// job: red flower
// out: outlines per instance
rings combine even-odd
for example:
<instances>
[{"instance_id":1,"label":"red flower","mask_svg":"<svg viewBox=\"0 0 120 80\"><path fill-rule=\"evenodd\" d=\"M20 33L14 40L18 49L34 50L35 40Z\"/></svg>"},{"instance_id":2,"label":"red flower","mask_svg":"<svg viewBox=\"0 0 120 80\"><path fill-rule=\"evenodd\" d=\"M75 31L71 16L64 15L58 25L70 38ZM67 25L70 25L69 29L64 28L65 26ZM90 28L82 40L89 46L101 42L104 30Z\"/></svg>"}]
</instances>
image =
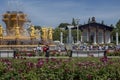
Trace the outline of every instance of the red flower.
<instances>
[{"instance_id":1,"label":"red flower","mask_svg":"<svg viewBox=\"0 0 120 80\"><path fill-rule=\"evenodd\" d=\"M41 60L39 61L38 62L36 65L37 68L41 68L43 66L44 62L44 61Z\"/></svg>"},{"instance_id":2,"label":"red flower","mask_svg":"<svg viewBox=\"0 0 120 80\"><path fill-rule=\"evenodd\" d=\"M87 75L88 80L92 80L93 76L90 74Z\"/></svg>"}]
</instances>

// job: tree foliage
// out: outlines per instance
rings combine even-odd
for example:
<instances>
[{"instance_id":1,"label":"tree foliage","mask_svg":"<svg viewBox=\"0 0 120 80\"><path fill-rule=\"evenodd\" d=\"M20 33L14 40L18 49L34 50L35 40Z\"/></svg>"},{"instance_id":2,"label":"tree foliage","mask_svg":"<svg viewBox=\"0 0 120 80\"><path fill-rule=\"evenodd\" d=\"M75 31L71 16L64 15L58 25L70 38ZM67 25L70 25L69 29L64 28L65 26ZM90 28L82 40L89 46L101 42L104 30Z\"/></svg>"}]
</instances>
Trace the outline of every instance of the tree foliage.
<instances>
[{"instance_id":1,"label":"tree foliage","mask_svg":"<svg viewBox=\"0 0 120 80\"><path fill-rule=\"evenodd\" d=\"M68 34L68 30L62 30L63 34L63 42L66 43L67 42Z\"/></svg>"},{"instance_id":2,"label":"tree foliage","mask_svg":"<svg viewBox=\"0 0 120 80\"><path fill-rule=\"evenodd\" d=\"M54 31L53 36L53 40L56 41L56 40L60 41L60 28L55 28Z\"/></svg>"},{"instance_id":3,"label":"tree foliage","mask_svg":"<svg viewBox=\"0 0 120 80\"><path fill-rule=\"evenodd\" d=\"M40 30L41 28L41 26L34 26L34 28Z\"/></svg>"},{"instance_id":4,"label":"tree foliage","mask_svg":"<svg viewBox=\"0 0 120 80\"><path fill-rule=\"evenodd\" d=\"M113 36L113 41L117 40L116 39L116 31L118 31L119 35L120 35L119 31L120 33L120 19L116 24L116 26L111 33ZM111 27L115 27L112 25L111 23ZM119 38L119 40L120 40L120 39Z\"/></svg>"},{"instance_id":5,"label":"tree foliage","mask_svg":"<svg viewBox=\"0 0 120 80\"><path fill-rule=\"evenodd\" d=\"M75 28L73 31L72 29L72 33L73 41L76 42L77 42L77 30ZM79 29L78 32L79 39L80 41L81 32Z\"/></svg>"},{"instance_id":6,"label":"tree foliage","mask_svg":"<svg viewBox=\"0 0 120 80\"><path fill-rule=\"evenodd\" d=\"M104 20L103 21L102 19L101 24L104 24Z\"/></svg>"},{"instance_id":7,"label":"tree foliage","mask_svg":"<svg viewBox=\"0 0 120 80\"><path fill-rule=\"evenodd\" d=\"M66 30L59 28L55 28L54 31L53 36L53 40L56 41L60 41L60 33L63 32L63 42L66 43L68 35L68 30Z\"/></svg>"},{"instance_id":8,"label":"tree foliage","mask_svg":"<svg viewBox=\"0 0 120 80\"><path fill-rule=\"evenodd\" d=\"M57 27L60 28L65 28L69 25L71 24L67 23L59 23L61 24Z\"/></svg>"},{"instance_id":9,"label":"tree foliage","mask_svg":"<svg viewBox=\"0 0 120 80\"><path fill-rule=\"evenodd\" d=\"M72 20L72 25L75 26L77 25L74 18Z\"/></svg>"},{"instance_id":10,"label":"tree foliage","mask_svg":"<svg viewBox=\"0 0 120 80\"><path fill-rule=\"evenodd\" d=\"M120 20L119 20L116 25L116 28L119 33L120 31Z\"/></svg>"},{"instance_id":11,"label":"tree foliage","mask_svg":"<svg viewBox=\"0 0 120 80\"><path fill-rule=\"evenodd\" d=\"M89 24L91 22L89 17L88 22Z\"/></svg>"}]
</instances>

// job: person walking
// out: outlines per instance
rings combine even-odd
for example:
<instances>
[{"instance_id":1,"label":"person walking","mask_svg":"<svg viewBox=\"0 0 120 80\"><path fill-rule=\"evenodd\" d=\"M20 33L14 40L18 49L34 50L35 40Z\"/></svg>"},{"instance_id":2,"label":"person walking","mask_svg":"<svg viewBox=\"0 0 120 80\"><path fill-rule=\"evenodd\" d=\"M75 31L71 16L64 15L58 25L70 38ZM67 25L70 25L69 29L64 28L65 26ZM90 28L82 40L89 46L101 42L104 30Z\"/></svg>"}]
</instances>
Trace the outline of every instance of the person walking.
<instances>
[{"instance_id":1,"label":"person walking","mask_svg":"<svg viewBox=\"0 0 120 80\"><path fill-rule=\"evenodd\" d=\"M49 46L47 44L45 47L45 57L48 57L49 59Z\"/></svg>"},{"instance_id":2,"label":"person walking","mask_svg":"<svg viewBox=\"0 0 120 80\"><path fill-rule=\"evenodd\" d=\"M41 46L38 45L36 49L37 51L37 55L40 56L41 54L42 49Z\"/></svg>"}]
</instances>

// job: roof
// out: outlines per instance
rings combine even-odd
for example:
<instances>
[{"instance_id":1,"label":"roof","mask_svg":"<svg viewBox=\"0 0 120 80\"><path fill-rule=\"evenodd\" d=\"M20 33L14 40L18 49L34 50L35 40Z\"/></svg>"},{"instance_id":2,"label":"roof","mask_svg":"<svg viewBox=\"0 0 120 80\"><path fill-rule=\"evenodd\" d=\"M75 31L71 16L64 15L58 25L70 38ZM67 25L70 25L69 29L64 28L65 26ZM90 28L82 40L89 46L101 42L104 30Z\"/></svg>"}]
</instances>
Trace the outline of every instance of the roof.
<instances>
[{"instance_id":1,"label":"roof","mask_svg":"<svg viewBox=\"0 0 120 80\"><path fill-rule=\"evenodd\" d=\"M83 29L87 27L97 27L108 30L112 31L114 28L114 27L109 26L102 24L94 22L92 22L87 24L81 25L79 25L79 29ZM78 27L75 27L71 29L76 29Z\"/></svg>"}]
</instances>

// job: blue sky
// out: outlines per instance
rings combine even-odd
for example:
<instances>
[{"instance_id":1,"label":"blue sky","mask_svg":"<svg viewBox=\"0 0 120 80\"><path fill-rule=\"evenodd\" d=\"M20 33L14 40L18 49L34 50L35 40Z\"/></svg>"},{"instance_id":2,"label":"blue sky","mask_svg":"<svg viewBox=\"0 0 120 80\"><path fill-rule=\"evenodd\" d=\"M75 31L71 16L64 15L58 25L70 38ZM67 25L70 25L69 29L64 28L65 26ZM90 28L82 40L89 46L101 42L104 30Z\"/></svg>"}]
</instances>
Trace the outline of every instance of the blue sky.
<instances>
[{"instance_id":1,"label":"blue sky","mask_svg":"<svg viewBox=\"0 0 120 80\"><path fill-rule=\"evenodd\" d=\"M67 22L65 23L70 23L72 22L72 18L79 18L80 20L81 21L78 23L82 24L87 23L88 19L94 16L96 17L96 21L98 22L102 22L100 21L104 20L104 23L108 25L112 24L115 25L116 23L120 18L120 0L0 0L0 25L1 23L4 27L5 26L3 22L2 21L2 14L6 12L8 10L20 10L27 14L29 19L33 22L31 23L35 25L46 26L50 27L48 26L57 27L60 23Z\"/></svg>"}]
</instances>

